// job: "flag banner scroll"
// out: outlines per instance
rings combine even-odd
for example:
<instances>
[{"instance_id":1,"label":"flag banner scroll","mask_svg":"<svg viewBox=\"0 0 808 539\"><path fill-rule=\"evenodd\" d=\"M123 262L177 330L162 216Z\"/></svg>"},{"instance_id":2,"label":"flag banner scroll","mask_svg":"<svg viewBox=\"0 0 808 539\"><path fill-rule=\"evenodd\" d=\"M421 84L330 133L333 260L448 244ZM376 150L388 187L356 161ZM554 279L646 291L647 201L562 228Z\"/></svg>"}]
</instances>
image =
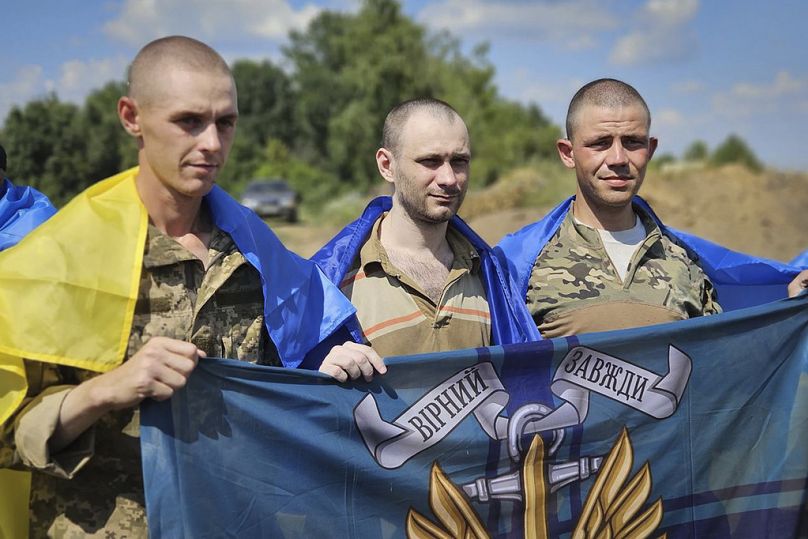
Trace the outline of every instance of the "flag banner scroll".
<instances>
[{"instance_id":1,"label":"flag banner scroll","mask_svg":"<svg viewBox=\"0 0 808 539\"><path fill-rule=\"evenodd\" d=\"M387 358L388 373L368 382L341 384L317 372L256 366L226 359L202 360L185 388L168 401L143 403L141 432L149 525L153 537L366 537L370 538L495 537L662 537L807 537L808 525L808 293L799 297L714 316L651 327L550 340L529 344Z\"/></svg>"}]
</instances>

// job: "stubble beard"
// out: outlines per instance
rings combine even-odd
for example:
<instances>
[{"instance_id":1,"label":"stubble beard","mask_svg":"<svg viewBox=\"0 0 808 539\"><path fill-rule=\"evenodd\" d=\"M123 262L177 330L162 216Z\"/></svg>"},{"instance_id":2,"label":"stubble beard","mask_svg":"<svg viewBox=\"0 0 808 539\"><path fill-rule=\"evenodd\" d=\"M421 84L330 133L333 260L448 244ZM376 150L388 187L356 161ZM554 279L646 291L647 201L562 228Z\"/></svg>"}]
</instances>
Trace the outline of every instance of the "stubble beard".
<instances>
[{"instance_id":1,"label":"stubble beard","mask_svg":"<svg viewBox=\"0 0 808 539\"><path fill-rule=\"evenodd\" d=\"M642 174L634 174L634 182L629 189L623 190L612 189L596 176L584 180L578 179L579 189L586 199L588 205L595 209L600 208L605 211L612 212L631 205L633 198L639 191L644 179Z\"/></svg>"},{"instance_id":2,"label":"stubble beard","mask_svg":"<svg viewBox=\"0 0 808 539\"><path fill-rule=\"evenodd\" d=\"M442 206L431 212L428 206L428 193L422 196L417 193L413 192L408 188L398 190L397 197L398 201L407 215L414 221L435 225L447 222L454 217L461 206L465 196L465 192L458 193L453 205L449 206ZM411 185L406 178L402 178L406 185Z\"/></svg>"}]
</instances>

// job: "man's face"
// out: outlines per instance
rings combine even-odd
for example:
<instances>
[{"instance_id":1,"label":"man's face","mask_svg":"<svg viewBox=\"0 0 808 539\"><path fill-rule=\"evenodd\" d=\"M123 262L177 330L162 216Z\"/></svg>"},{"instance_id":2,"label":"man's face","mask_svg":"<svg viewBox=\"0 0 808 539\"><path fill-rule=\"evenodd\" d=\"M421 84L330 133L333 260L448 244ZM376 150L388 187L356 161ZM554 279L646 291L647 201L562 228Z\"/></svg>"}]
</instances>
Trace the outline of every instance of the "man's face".
<instances>
[{"instance_id":1,"label":"man's face","mask_svg":"<svg viewBox=\"0 0 808 539\"><path fill-rule=\"evenodd\" d=\"M648 116L641 104L635 104L625 107L609 108L585 104L579 111L571 141L559 141L558 148L562 160L567 167L575 169L578 183L578 193L595 212L599 208L617 208L627 206L642 184L648 163L656 149L657 141L648 135Z\"/></svg>"},{"instance_id":2,"label":"man's face","mask_svg":"<svg viewBox=\"0 0 808 539\"><path fill-rule=\"evenodd\" d=\"M226 73L173 69L160 74L162 80L152 88L149 98L137 111L141 149L141 173L151 173L157 181L171 192L192 197L201 197L209 192L226 161L233 141L238 113L236 91L232 78Z\"/></svg>"},{"instance_id":3,"label":"man's face","mask_svg":"<svg viewBox=\"0 0 808 539\"><path fill-rule=\"evenodd\" d=\"M463 201L468 185L470 160L471 156L468 132L462 119L456 116L451 121L442 115L434 115L426 111L418 111L411 115L402 129L398 151L394 157L392 169L395 188L394 198L413 220L431 223L444 223L456 214Z\"/></svg>"}]
</instances>

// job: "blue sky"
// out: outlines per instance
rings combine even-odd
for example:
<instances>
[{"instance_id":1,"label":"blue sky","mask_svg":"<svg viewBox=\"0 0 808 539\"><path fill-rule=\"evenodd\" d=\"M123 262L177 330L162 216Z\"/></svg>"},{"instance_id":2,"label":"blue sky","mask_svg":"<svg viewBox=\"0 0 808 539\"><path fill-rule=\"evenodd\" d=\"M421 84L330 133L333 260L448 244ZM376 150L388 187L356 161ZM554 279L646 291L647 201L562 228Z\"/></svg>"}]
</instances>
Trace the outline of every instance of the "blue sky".
<instances>
[{"instance_id":1,"label":"blue sky","mask_svg":"<svg viewBox=\"0 0 808 539\"><path fill-rule=\"evenodd\" d=\"M569 100L577 88L596 77L609 76L629 81L644 95L653 113L652 133L660 138L660 152L679 154L695 139L705 140L712 148L733 132L743 137L767 164L785 169L808 170L808 153L801 144L803 126L808 124L808 48L805 44L808 2L797 0L515 0L418 0L402 2L405 12L435 32L444 28L460 39L467 50L484 41L490 44L489 58L497 69L497 84L502 95L515 100L536 103L560 126ZM302 29L322 8L354 12L359 4L354 0L63 0L21 1L0 0L3 17L3 52L0 56L0 119L4 119L10 108L53 91L62 99L81 103L85 95L108 80L122 78L127 61L151 38L177 33L194 36L212 45L228 60L245 57L281 60L280 50L290 29Z\"/></svg>"}]
</instances>

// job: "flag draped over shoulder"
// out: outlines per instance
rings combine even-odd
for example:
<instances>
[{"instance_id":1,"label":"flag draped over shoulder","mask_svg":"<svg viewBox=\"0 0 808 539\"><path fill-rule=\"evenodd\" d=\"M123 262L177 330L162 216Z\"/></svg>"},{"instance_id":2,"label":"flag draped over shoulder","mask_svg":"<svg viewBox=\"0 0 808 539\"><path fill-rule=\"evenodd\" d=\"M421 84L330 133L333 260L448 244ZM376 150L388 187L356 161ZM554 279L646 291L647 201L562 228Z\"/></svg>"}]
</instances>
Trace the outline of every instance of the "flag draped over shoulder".
<instances>
[{"instance_id":1,"label":"flag draped over shoulder","mask_svg":"<svg viewBox=\"0 0 808 539\"><path fill-rule=\"evenodd\" d=\"M341 384L316 372L268 368L222 359L202 360L185 389L166 402L144 401L141 410L141 439L150 534L156 537L516 537L615 536L724 537L805 537L808 523L808 295L727 313L656 326L488 348L387 359L388 373L369 383Z\"/></svg>"},{"instance_id":2,"label":"flag draped over shoulder","mask_svg":"<svg viewBox=\"0 0 808 539\"><path fill-rule=\"evenodd\" d=\"M486 290L491 316L492 344L508 344L536 339L535 325L529 314L518 302L513 300L505 267L493 254L490 247L457 215L450 220L451 225L468 240L480 256L483 282ZM310 259L317 263L332 282L339 285L352 266L362 247L367 240L377 219L385 212L392 208L392 199L388 196L376 198L370 202L360 217L349 224L316 253Z\"/></svg>"},{"instance_id":3,"label":"flag draped over shoulder","mask_svg":"<svg viewBox=\"0 0 808 539\"><path fill-rule=\"evenodd\" d=\"M137 297L149 217L138 195L134 181L139 169L133 168L94 185L73 199L66 207L29 234L21 244L0 254L0 424L6 420L24 398L27 386L22 358L73 366L100 372L116 368L124 359ZM257 215L242 206L216 186L205 198L216 226L230 234L242 254L260 273L263 287L265 324L284 364L296 367L310 350L340 327L356 310L314 264L288 251ZM6 478L17 483L0 485L5 493L23 493L14 499L0 499L0 510L26 515L27 501L22 475L11 480L11 472L1 470ZM0 206L0 211L17 212L15 231L21 231L20 202ZM30 200L30 191L19 200Z\"/></svg>"},{"instance_id":4,"label":"flag draped over shoulder","mask_svg":"<svg viewBox=\"0 0 808 539\"><path fill-rule=\"evenodd\" d=\"M733 251L693 235L665 226L642 197L634 196L633 203L647 212L655 221L663 233L677 240L694 256L717 290L719 303L725 311L756 305L786 297L788 283L798 274L798 269L794 266ZM514 294L524 299L533 265L542 249L553 236L572 207L573 197L569 197L539 221L505 237L494 249L508 266L514 289Z\"/></svg>"},{"instance_id":5,"label":"flag draped over shoulder","mask_svg":"<svg viewBox=\"0 0 808 539\"><path fill-rule=\"evenodd\" d=\"M28 233L54 214L56 210L45 195L30 187L16 187L7 179L0 179L0 252L16 244ZM30 485L30 477L28 473L8 470L0 470L0 537L24 537L28 535L27 516L27 504Z\"/></svg>"},{"instance_id":6,"label":"flag draped over shoulder","mask_svg":"<svg viewBox=\"0 0 808 539\"><path fill-rule=\"evenodd\" d=\"M30 187L16 187L7 179L0 178L0 216L0 252L16 244L28 233L54 214L56 210L47 197L41 193Z\"/></svg>"},{"instance_id":7,"label":"flag draped over shoulder","mask_svg":"<svg viewBox=\"0 0 808 539\"><path fill-rule=\"evenodd\" d=\"M807 249L801 253L791 260L790 264L794 266L804 268L808 268L808 249Z\"/></svg>"},{"instance_id":8,"label":"flag draped over shoulder","mask_svg":"<svg viewBox=\"0 0 808 539\"><path fill-rule=\"evenodd\" d=\"M4 421L22 399L26 388L22 357L103 372L120 365L125 353L138 291L148 220L148 215L138 196L134 182L137 172L135 168L98 183L79 195L62 210L34 231L14 249L0 254L0 370L3 393L0 399L0 422ZM240 205L217 186L206 199L215 224L230 235L244 256L260 273L263 285L267 329L284 363L293 366L301 362L305 355L353 314L354 308L314 265L287 250L270 230L254 213Z\"/></svg>"}]
</instances>

